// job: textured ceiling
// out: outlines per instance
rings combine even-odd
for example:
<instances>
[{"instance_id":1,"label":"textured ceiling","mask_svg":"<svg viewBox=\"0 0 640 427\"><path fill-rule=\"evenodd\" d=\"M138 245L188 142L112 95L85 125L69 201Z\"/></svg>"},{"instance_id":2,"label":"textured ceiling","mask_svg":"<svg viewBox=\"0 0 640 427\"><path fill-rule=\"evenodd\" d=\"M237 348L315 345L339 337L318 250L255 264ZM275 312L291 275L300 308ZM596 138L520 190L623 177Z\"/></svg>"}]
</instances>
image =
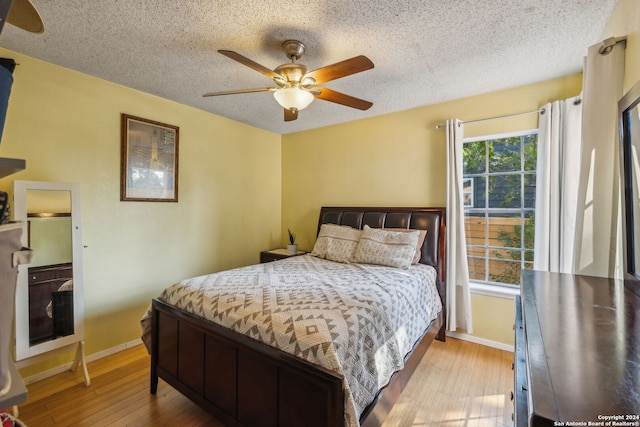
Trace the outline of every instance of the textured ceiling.
<instances>
[{"instance_id":1,"label":"textured ceiling","mask_svg":"<svg viewBox=\"0 0 640 427\"><path fill-rule=\"evenodd\" d=\"M44 34L31 34L10 25L5 26L0 37L0 46L46 61L281 134L289 133L407 109L559 77L580 71L588 46L598 42L617 0L286 0L241 1L217 0L32 0L46 25ZM218 49L233 50L271 69L288 61L281 49L282 41L296 38L306 45L306 54L300 61L311 70L359 55L368 56L375 65L374 69L330 82L323 86L373 102L374 106L365 112L317 99L292 122L284 123L282 110L269 92L202 98L205 92L270 86L274 83L269 78L218 53Z\"/></svg>"}]
</instances>

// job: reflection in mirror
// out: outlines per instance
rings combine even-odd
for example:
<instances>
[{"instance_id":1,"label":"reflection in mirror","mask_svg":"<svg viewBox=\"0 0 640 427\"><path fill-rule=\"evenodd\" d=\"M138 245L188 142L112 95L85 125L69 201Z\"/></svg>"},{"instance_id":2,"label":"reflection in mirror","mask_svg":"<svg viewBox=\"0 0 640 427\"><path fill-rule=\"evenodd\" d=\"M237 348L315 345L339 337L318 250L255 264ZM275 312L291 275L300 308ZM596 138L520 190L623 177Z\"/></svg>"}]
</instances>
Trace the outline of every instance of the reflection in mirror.
<instances>
[{"instance_id":1,"label":"reflection in mirror","mask_svg":"<svg viewBox=\"0 0 640 427\"><path fill-rule=\"evenodd\" d=\"M625 271L627 275L640 280L640 146L640 82L637 82L619 102L621 141L621 177L623 181L624 222L625 256Z\"/></svg>"},{"instance_id":2,"label":"reflection in mirror","mask_svg":"<svg viewBox=\"0 0 640 427\"><path fill-rule=\"evenodd\" d=\"M14 184L14 220L27 222L27 232L23 237L23 244L34 250L31 264L19 266L18 285L16 292L16 360L28 359L40 354L72 345L77 345L77 360L81 359L85 370L83 344L84 334L83 317L82 254L80 212L80 189L78 184L73 184L16 180ZM84 382L89 383L86 373Z\"/></svg>"},{"instance_id":3,"label":"reflection in mirror","mask_svg":"<svg viewBox=\"0 0 640 427\"><path fill-rule=\"evenodd\" d=\"M68 212L55 213L51 212L33 212L33 208L28 207L28 232L29 246L34 252L34 256L28 269L29 291L29 344L33 345L59 337L73 334L74 329L73 320L73 272L71 212L69 204ZM27 202L33 199L31 192L27 191ZM63 195L68 196L63 192L59 192Z\"/></svg>"}]
</instances>

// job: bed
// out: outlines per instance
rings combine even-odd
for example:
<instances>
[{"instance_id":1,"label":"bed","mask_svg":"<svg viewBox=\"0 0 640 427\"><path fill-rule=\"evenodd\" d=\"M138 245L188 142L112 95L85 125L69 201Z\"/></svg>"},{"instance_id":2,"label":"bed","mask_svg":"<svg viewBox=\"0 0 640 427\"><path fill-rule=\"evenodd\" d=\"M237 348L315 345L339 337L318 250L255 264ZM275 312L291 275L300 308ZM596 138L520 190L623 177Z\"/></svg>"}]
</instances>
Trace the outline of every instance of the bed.
<instances>
[{"instance_id":1,"label":"bed","mask_svg":"<svg viewBox=\"0 0 640 427\"><path fill-rule=\"evenodd\" d=\"M150 392L156 394L159 377L228 425L291 426L380 426L434 338L445 341L445 208L388 208L322 207L317 228L320 236L332 224L375 233L377 229L423 230L424 241L414 260L418 264L402 269L355 263L341 263L307 255L189 279L166 289L152 304L143 324L149 332L145 340L151 354ZM413 303L416 313L411 315L411 325L399 327L384 323L358 328L366 331L363 347L375 348L375 355L360 368L351 347L357 347L350 331L342 333L341 322L331 314L317 314L320 305L349 314L343 319L378 318L367 299L369 295L388 294L385 286L377 286L374 291L359 293L365 287L358 282L397 277L398 289L417 278L433 275L433 292L418 286L420 295L430 293L435 296L392 296L403 303L388 311L405 312ZM288 288L301 285L296 280L308 285L295 296L297 304L305 300L296 320L274 309L246 314L240 310L252 306L262 307L265 300L272 299L282 306L295 297L283 296ZM228 285L245 281L270 282L268 287L253 293L254 285L247 284L238 295L230 293ZM402 359L393 361L390 369L377 362L397 347ZM422 327L417 319L422 312L432 312ZM272 332L271 323L282 324L284 333ZM330 287L324 290L324 274L331 276ZM378 337L375 331L388 331L392 335ZM347 308L347 300L355 301L357 308ZM212 282L219 289L214 295L209 287ZM310 341L310 336L319 337L325 341ZM387 308L387 302L383 301L379 306ZM363 276L346 276L359 272Z\"/></svg>"}]
</instances>

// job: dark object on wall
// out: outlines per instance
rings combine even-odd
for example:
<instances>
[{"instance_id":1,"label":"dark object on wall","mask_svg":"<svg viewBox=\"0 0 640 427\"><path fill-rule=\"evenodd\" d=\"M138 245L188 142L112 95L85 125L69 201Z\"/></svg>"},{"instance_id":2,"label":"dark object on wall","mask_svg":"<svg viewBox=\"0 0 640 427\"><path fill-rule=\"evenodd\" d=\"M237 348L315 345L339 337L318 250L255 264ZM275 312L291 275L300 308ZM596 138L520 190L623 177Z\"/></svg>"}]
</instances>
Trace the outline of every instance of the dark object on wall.
<instances>
[{"instance_id":1,"label":"dark object on wall","mask_svg":"<svg viewBox=\"0 0 640 427\"><path fill-rule=\"evenodd\" d=\"M16 64L13 59L4 58L0 58L0 82L0 142L1 142L10 94L13 81L13 77L12 73Z\"/></svg>"},{"instance_id":2,"label":"dark object on wall","mask_svg":"<svg viewBox=\"0 0 640 427\"><path fill-rule=\"evenodd\" d=\"M0 65L7 69L8 69L12 74L14 70L16 65L16 61L10 58L0 58Z\"/></svg>"}]
</instances>

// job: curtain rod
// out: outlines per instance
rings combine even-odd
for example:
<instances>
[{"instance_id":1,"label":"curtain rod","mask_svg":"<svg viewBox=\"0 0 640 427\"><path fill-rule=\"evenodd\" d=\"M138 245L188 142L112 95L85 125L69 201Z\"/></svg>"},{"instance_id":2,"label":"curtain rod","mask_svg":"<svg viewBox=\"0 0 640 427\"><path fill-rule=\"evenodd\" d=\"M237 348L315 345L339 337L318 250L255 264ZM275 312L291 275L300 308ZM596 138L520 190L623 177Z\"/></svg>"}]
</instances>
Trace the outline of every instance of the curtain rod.
<instances>
[{"instance_id":1,"label":"curtain rod","mask_svg":"<svg viewBox=\"0 0 640 427\"><path fill-rule=\"evenodd\" d=\"M524 112L509 114L505 115L486 118L472 120L466 121L462 121L460 122L461 124L478 122L497 119L505 118L522 115L537 113L544 113L546 109L542 108L536 110ZM443 124L441 125L437 125L436 128L437 129L445 128L447 124Z\"/></svg>"},{"instance_id":2,"label":"curtain rod","mask_svg":"<svg viewBox=\"0 0 640 427\"><path fill-rule=\"evenodd\" d=\"M611 37L602 41L602 45L599 50L599 53L603 55L607 55L613 48L616 44L621 43L626 44L627 39L626 35L621 37ZM528 114L539 113L544 113L544 108L541 109L525 112L511 114L493 117L460 122L461 124L477 122L510 117ZM447 126L443 124L441 125L437 125L435 129L441 129Z\"/></svg>"},{"instance_id":3,"label":"curtain rod","mask_svg":"<svg viewBox=\"0 0 640 427\"><path fill-rule=\"evenodd\" d=\"M600 55L607 55L613 48L617 43L624 43L626 48L626 43L627 37L625 36L621 36L623 37L611 37L602 41L602 45L599 50Z\"/></svg>"}]
</instances>

